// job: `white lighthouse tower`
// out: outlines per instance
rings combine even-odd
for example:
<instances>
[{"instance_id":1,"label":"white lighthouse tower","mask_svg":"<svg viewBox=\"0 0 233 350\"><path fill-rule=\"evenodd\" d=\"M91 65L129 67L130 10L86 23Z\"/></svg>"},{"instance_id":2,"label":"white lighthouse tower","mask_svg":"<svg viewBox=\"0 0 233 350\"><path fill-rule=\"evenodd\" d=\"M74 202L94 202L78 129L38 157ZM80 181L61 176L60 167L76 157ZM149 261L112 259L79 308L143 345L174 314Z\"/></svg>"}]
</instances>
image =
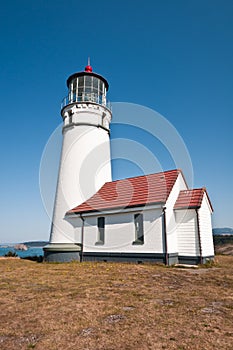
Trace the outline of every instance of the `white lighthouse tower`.
<instances>
[{"instance_id":1,"label":"white lighthouse tower","mask_svg":"<svg viewBox=\"0 0 233 350\"><path fill-rule=\"evenodd\" d=\"M67 211L85 201L100 189L104 183L112 180L111 175L111 167L110 146L109 129L112 116L110 106L107 100L108 82L100 75L93 72L89 61L84 71L75 73L67 79L68 96L63 99L61 113L63 120L63 141L57 185L49 244L44 248L45 258L48 261L62 261L79 260L79 253L81 249L80 242L76 242L75 232L74 227L64 218Z\"/></svg>"}]
</instances>

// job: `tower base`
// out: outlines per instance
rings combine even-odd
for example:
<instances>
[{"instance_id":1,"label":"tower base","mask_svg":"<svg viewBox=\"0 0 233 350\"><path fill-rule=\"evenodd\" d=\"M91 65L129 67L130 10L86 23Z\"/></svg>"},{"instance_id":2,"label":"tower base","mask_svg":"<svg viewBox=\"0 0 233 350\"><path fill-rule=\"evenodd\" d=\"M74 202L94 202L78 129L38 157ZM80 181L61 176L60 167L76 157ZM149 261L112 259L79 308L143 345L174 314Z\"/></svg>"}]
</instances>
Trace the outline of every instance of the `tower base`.
<instances>
[{"instance_id":1,"label":"tower base","mask_svg":"<svg viewBox=\"0 0 233 350\"><path fill-rule=\"evenodd\" d=\"M67 243L51 243L43 247L44 253L44 257L46 262L63 262L80 261L81 250L81 246L77 244Z\"/></svg>"}]
</instances>

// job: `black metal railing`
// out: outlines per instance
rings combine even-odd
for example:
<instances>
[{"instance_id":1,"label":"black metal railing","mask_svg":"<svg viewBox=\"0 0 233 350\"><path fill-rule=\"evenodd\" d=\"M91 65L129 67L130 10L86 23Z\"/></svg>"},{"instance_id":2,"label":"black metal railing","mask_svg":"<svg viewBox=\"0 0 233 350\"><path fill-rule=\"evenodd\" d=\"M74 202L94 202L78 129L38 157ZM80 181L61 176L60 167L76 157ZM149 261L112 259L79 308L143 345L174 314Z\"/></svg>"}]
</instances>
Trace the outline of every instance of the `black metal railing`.
<instances>
[{"instance_id":1,"label":"black metal railing","mask_svg":"<svg viewBox=\"0 0 233 350\"><path fill-rule=\"evenodd\" d=\"M86 102L90 102L102 105L103 106L104 106L110 110L111 110L111 105L110 101L106 100L106 97L103 95L99 95L95 93L91 92L93 93L83 93L80 95L74 94L70 94L64 98L63 99L61 105L61 109L62 109L66 106L72 103Z\"/></svg>"}]
</instances>

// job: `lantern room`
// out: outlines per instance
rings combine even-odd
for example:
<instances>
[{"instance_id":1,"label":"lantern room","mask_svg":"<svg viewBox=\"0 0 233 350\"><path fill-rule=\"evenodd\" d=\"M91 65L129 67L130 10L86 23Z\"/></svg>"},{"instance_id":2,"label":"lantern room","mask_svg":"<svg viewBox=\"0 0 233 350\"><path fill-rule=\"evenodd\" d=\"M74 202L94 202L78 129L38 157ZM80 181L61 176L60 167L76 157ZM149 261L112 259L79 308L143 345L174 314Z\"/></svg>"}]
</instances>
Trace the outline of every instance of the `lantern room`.
<instances>
[{"instance_id":1,"label":"lantern room","mask_svg":"<svg viewBox=\"0 0 233 350\"><path fill-rule=\"evenodd\" d=\"M85 68L85 71L75 73L68 78L67 81L68 92L68 96L63 99L62 104L62 108L70 104L75 103L83 103L89 102L102 105L110 109L110 105L107 99L107 92L109 86L107 80L100 75L92 72L92 68L89 63Z\"/></svg>"}]
</instances>

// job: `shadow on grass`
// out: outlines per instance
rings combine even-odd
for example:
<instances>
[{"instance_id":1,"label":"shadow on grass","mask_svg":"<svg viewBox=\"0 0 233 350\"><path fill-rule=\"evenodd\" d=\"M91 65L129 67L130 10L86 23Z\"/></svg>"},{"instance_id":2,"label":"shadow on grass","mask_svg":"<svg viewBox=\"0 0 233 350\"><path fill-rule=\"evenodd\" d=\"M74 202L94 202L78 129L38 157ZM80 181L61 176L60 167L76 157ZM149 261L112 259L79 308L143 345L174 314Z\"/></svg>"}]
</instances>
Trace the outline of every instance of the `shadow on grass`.
<instances>
[{"instance_id":1,"label":"shadow on grass","mask_svg":"<svg viewBox=\"0 0 233 350\"><path fill-rule=\"evenodd\" d=\"M21 259L26 260L35 261L33 262L42 263L44 260L44 256L40 255L41 256L31 256L21 257Z\"/></svg>"}]
</instances>

